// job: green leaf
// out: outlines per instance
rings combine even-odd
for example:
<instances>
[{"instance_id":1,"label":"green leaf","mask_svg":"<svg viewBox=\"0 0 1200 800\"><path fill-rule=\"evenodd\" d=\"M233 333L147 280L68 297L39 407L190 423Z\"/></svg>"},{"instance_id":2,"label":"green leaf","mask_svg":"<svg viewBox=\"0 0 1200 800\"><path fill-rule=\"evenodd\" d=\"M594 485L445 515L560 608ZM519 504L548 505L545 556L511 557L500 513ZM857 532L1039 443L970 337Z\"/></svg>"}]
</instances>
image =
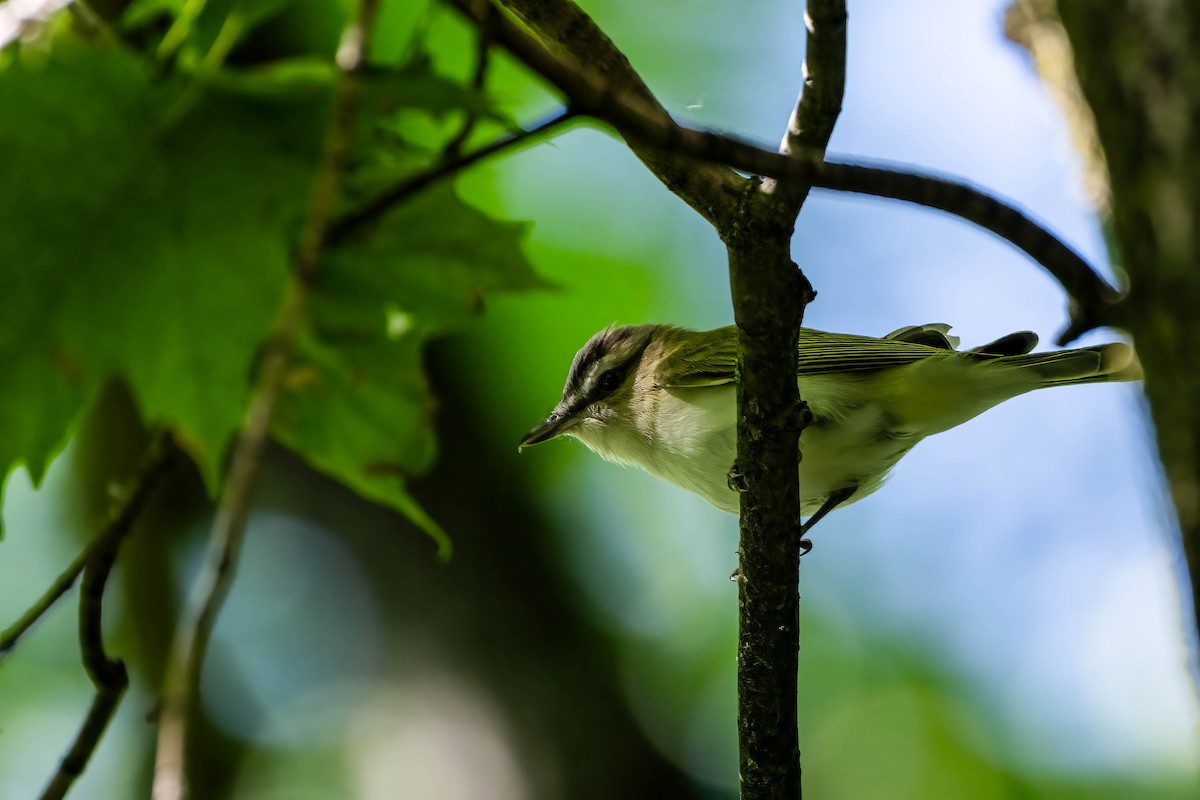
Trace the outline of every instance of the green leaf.
<instances>
[{"instance_id":1,"label":"green leaf","mask_svg":"<svg viewBox=\"0 0 1200 800\"><path fill-rule=\"evenodd\" d=\"M446 535L421 513L406 489L405 480L426 470L436 453L432 422L434 403L420 363L421 348L428 339L460 328L480 312L487 294L544 287L519 247L527 226L497 221L462 203L449 186L442 185L393 210L368 231L332 249L320 271L311 304L313 329L302 344L275 417L274 435L317 468L374 500L402 511L434 538L443 557L450 551Z\"/></svg>"},{"instance_id":2,"label":"green leaf","mask_svg":"<svg viewBox=\"0 0 1200 800\"><path fill-rule=\"evenodd\" d=\"M34 66L17 59L0 73L0 149L8 158L6 180L0 184L0 214L14 223L0 227L0 272L10 289L0 295L0 358L11 383L0 395L0 470L23 461L38 478L85 404L113 376L127 380L147 422L168 425L196 460L215 494L224 451L245 414L258 349L271 331L290 277L289 260L327 128L333 76L322 64L303 59L212 75L203 86L175 75L153 80L135 58L119 51L102 53L60 47ZM525 225L496 221L462 203L446 185L419 195L327 253L312 296L311 317L283 392L273 433L311 463L374 501L399 509L436 539L444 556L450 541L407 493L406 479L427 469L435 454L432 421L434 402L420 364L423 343L470 321L491 292L542 287L520 249ZM374 76L363 105L365 121L412 95L402 87L427 76ZM365 122L356 139L353 163L363 165L365 151L378 146Z\"/></svg>"},{"instance_id":3,"label":"green leaf","mask_svg":"<svg viewBox=\"0 0 1200 800\"><path fill-rule=\"evenodd\" d=\"M66 435L71 421L104 381L119 375L129 382L145 419L174 428L215 492L224 448L244 415L256 351L270 330L288 278L289 248L306 196L325 125L328 101L248 99L230 91L208 91L169 129L162 121L176 108L181 89L174 81L152 82L135 59L119 51L101 53L60 48L47 60L32 66L16 59L0 76L0 151L5 154L6 177L0 184L0 268L7 290L0 294L0 358L10 382L0 394L0 472L23 461L36 479Z\"/></svg>"},{"instance_id":4,"label":"green leaf","mask_svg":"<svg viewBox=\"0 0 1200 800\"><path fill-rule=\"evenodd\" d=\"M364 80L362 123L356 133L356 167L347 194L354 203L360 203L428 166L439 157L450 138L457 134L468 114L485 123L490 130L499 126L514 132L518 127L512 119L496 108L484 92L434 73L430 59L417 56L396 70L374 65Z\"/></svg>"}]
</instances>

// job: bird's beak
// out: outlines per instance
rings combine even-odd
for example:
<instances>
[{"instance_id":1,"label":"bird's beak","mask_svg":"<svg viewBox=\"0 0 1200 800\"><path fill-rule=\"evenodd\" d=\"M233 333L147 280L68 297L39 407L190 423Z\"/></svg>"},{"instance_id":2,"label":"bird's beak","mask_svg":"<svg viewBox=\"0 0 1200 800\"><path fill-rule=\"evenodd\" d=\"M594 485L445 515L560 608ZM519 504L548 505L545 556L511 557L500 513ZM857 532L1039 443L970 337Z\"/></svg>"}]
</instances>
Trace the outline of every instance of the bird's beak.
<instances>
[{"instance_id":1,"label":"bird's beak","mask_svg":"<svg viewBox=\"0 0 1200 800\"><path fill-rule=\"evenodd\" d=\"M531 430L523 437L518 446L518 452L529 446L540 443L560 435L571 425L572 418L565 414L553 412L546 419Z\"/></svg>"}]
</instances>

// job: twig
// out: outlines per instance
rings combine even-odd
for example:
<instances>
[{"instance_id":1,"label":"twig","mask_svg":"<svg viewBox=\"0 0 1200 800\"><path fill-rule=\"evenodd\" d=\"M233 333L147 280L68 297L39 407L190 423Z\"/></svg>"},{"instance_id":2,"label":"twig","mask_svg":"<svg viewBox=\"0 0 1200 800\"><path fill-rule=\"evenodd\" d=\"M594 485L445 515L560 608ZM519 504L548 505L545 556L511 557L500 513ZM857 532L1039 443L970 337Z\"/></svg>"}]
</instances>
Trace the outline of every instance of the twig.
<instances>
[{"instance_id":1,"label":"twig","mask_svg":"<svg viewBox=\"0 0 1200 800\"><path fill-rule=\"evenodd\" d=\"M832 162L817 165L813 184L821 187L907 201L946 212L973 223L997 235L1023 251L1055 278L1070 298L1069 325L1058 337L1058 344L1064 345L1097 326L1120 324L1122 320L1118 304L1122 294L1106 282L1078 253L1013 205L966 183L902 170L897 168Z\"/></svg>"},{"instance_id":2,"label":"twig","mask_svg":"<svg viewBox=\"0 0 1200 800\"><path fill-rule=\"evenodd\" d=\"M113 542L119 542L128 532L152 491L157 485L177 451L173 443L165 433L159 433L152 441L142 462L111 512L105 527L93 540L88 543L38 600L14 623L0 634L0 659L4 658L16 645L21 637L38 621L71 586L96 553Z\"/></svg>"},{"instance_id":3,"label":"twig","mask_svg":"<svg viewBox=\"0 0 1200 800\"><path fill-rule=\"evenodd\" d=\"M847 27L847 12L844 0L809 0L806 5L805 18L807 33L802 88L779 149L781 153L803 159L825 151L841 109L844 94ZM763 194L774 196L784 214L796 215L808 194L809 183L785 180L780 186L774 178L763 183Z\"/></svg>"},{"instance_id":4,"label":"twig","mask_svg":"<svg viewBox=\"0 0 1200 800\"><path fill-rule=\"evenodd\" d=\"M42 800L57 800L63 798L83 771L100 741L128 685L128 676L122 661L108 657L103 643L102 620L104 588L122 542L178 451L166 433L159 432L151 442L133 479L131 488L116 503L105 528L72 563L83 562L83 574L79 610L79 633L82 661L96 692L86 718L69 749L41 795ZM63 573L56 586L67 576ZM66 586L75 578L72 574Z\"/></svg>"},{"instance_id":5,"label":"twig","mask_svg":"<svg viewBox=\"0 0 1200 800\"><path fill-rule=\"evenodd\" d=\"M1060 338L1073 337L1100 324L1120 324L1115 302L1121 297L1081 256L1016 208L965 183L890 168L823 162L819 158L788 156L764 150L734 138L678 126L658 104L608 85L602 78L580 68L553 53L498 12L488 0L446 0L475 23L492 25L496 41L514 56L563 92L577 111L611 123L631 143L705 161L726 164L750 173L806 182L819 187L903 200L946 211L988 229L1025 251L1055 277L1071 297L1071 324ZM724 239L731 234L730 225L735 216L709 217Z\"/></svg>"},{"instance_id":6,"label":"twig","mask_svg":"<svg viewBox=\"0 0 1200 800\"><path fill-rule=\"evenodd\" d=\"M103 534L89 542L39 599L15 622L0 634L0 659L4 659L16 645L21 637L71 588L104 537Z\"/></svg>"},{"instance_id":7,"label":"twig","mask_svg":"<svg viewBox=\"0 0 1200 800\"><path fill-rule=\"evenodd\" d=\"M42 800L61 800L84 770L117 708L128 683L128 676L123 661L108 656L104 649L102 630L103 591L120 545L120 539L109 539L91 556L83 575L79 619L81 648L84 666L96 690L92 705L73 743L41 796Z\"/></svg>"},{"instance_id":8,"label":"twig","mask_svg":"<svg viewBox=\"0 0 1200 800\"><path fill-rule=\"evenodd\" d=\"M495 141L476 150L449 160L441 161L428 169L408 178L383 192L361 207L345 215L330 227L327 240L330 245L340 242L355 231L379 218L393 207L405 201L434 183L459 172L489 157L513 148L530 139L559 127L577 116L571 109L566 109L524 130L503 136Z\"/></svg>"},{"instance_id":9,"label":"twig","mask_svg":"<svg viewBox=\"0 0 1200 800\"><path fill-rule=\"evenodd\" d=\"M570 64L570 69L588 75L590 80L643 104L654 114L666 117L667 113L625 56L594 21L571 0L501 0L522 22L538 33L540 41L529 39L539 48ZM745 180L731 169L716 161L700 163L684 154L636 138L629 141L631 150L663 184L713 225L730 220L740 202ZM487 16L496 10L488 4L489 10L475 0L450 0L460 11L470 4L480 13L474 20L476 25L488 25ZM492 29L492 37L512 53L512 48ZM503 29L512 28L511 22L497 14Z\"/></svg>"},{"instance_id":10,"label":"twig","mask_svg":"<svg viewBox=\"0 0 1200 800\"><path fill-rule=\"evenodd\" d=\"M491 36L489 27L479 27L477 31L476 63L471 85L475 91L480 92L484 89L490 62ZM462 147L473 132L478 122L478 116L473 108L466 112L466 116L458 132L447 142L442 151L439 162L447 162L455 160L460 156Z\"/></svg>"},{"instance_id":11,"label":"twig","mask_svg":"<svg viewBox=\"0 0 1200 800\"><path fill-rule=\"evenodd\" d=\"M234 452L223 495L210 535L208 558L190 596L174 637L165 671L153 783L153 800L183 800L188 796L186 748L186 736L204 657L215 620L233 581L258 470L280 388L301 327L310 290L328 235L332 212L344 177L351 134L358 109L366 47L378 7L378 0L361 0L357 19L344 33L336 58L342 72L336 89L334 111L321 166L317 173L308 210L293 259L295 275L276 330L264 353L252 402Z\"/></svg>"}]
</instances>

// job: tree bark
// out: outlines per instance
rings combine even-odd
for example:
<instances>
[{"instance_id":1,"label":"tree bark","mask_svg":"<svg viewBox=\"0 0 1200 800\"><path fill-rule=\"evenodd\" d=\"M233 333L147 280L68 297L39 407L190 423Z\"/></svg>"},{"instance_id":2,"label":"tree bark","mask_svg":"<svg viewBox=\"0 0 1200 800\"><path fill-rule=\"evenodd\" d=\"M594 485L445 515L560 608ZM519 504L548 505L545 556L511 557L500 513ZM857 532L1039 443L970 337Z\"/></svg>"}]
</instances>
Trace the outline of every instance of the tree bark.
<instances>
[{"instance_id":1,"label":"tree bark","mask_svg":"<svg viewBox=\"0 0 1200 800\"><path fill-rule=\"evenodd\" d=\"M1191 586L1182 589L1192 602L1193 622L1200 617L1200 419L1200 263L1196 237L1200 232L1200 6L1192 0L1163 0L1153 3L1126 0L1104 3L1102 9L1087 0L1058 0L1057 11L1071 43L1075 73L1092 115L1111 189L1111 241L1114 261L1128 273L1131 287L1121 319L1133 335L1145 372L1145 390L1156 431L1157 444L1179 525Z\"/></svg>"}]
</instances>

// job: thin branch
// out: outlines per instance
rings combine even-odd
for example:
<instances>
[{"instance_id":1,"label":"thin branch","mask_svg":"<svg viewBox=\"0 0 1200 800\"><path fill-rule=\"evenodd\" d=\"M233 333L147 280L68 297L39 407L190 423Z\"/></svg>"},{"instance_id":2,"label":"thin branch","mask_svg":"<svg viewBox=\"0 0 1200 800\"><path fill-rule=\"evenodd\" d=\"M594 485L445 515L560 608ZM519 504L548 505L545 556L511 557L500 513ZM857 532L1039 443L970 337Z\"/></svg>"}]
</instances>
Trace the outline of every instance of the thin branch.
<instances>
[{"instance_id":1,"label":"thin branch","mask_svg":"<svg viewBox=\"0 0 1200 800\"><path fill-rule=\"evenodd\" d=\"M570 109L565 109L526 129L500 137L495 141L476 150L449 160L443 160L426 170L408 178L381 193L363 206L347 214L332 224L328 233L327 243L331 245L338 243L362 227L380 218L392 208L406 201L434 183L464 170L489 157L511 149L535 137L553 130L575 118L576 114Z\"/></svg>"},{"instance_id":2,"label":"thin branch","mask_svg":"<svg viewBox=\"0 0 1200 800\"><path fill-rule=\"evenodd\" d=\"M501 0L520 20L537 34L539 48L555 54L555 58L571 65L570 69L587 75L589 80L605 86L645 106L650 113L668 117L667 113L626 57L595 22L571 0ZM632 140L628 142L632 151L663 184L714 226L731 219L740 200L745 180L719 162L696 163L694 159L642 140ZM488 9L474 0L449 0L461 10L469 4L482 13L474 19L477 26L487 27ZM497 15L505 28L512 28L512 22ZM490 31L496 41L501 42L495 31Z\"/></svg>"},{"instance_id":3,"label":"thin branch","mask_svg":"<svg viewBox=\"0 0 1200 800\"><path fill-rule=\"evenodd\" d=\"M805 182L818 187L897 199L939 209L971 221L1013 243L1041 264L1071 296L1071 323L1059 341L1103 324L1121 324L1117 303L1121 296L1081 256L1014 206L990 196L968 184L888 167L823 162L816 158L780 155L734 138L679 126L656 104L613 87L600 78L557 56L498 12L488 0L446 0L475 23L492 25L497 43L564 93L577 111L611 123L628 141L704 161L727 164L749 173ZM725 239L729 237L732 216L711 220Z\"/></svg>"},{"instance_id":4,"label":"thin branch","mask_svg":"<svg viewBox=\"0 0 1200 800\"><path fill-rule=\"evenodd\" d=\"M284 376L301 329L310 290L329 232L333 209L344 178L351 134L358 110L366 47L378 8L378 0L361 0L357 20L345 30L336 58L342 71L335 94L335 107L321 166L317 173L305 222L293 257L295 275L274 336L268 345L261 363L255 392L234 452L223 495L211 530L208 558L190 596L174 638L165 671L153 785L153 800L183 800L188 796L186 738L205 654L215 620L232 585L261 458Z\"/></svg>"},{"instance_id":5,"label":"thin branch","mask_svg":"<svg viewBox=\"0 0 1200 800\"><path fill-rule=\"evenodd\" d=\"M79 610L79 633L82 661L96 692L84 722L41 796L42 800L60 800L83 772L100 741L128 685L128 677L123 662L108 656L104 648L102 626L104 588L122 543L152 492L166 472L178 451L166 433L160 432L153 438L129 488L115 504L106 527L75 561L84 563Z\"/></svg>"},{"instance_id":6,"label":"thin branch","mask_svg":"<svg viewBox=\"0 0 1200 800\"><path fill-rule=\"evenodd\" d=\"M1058 343L1063 346L1086 332L1102 325L1122 325L1121 293L1105 281L1082 256L1010 202L993 196L967 183L885 166L827 162L816 165L813 186L906 201L946 212L986 229L1023 251L1055 278L1070 298L1068 326L1059 334Z\"/></svg>"},{"instance_id":7,"label":"thin branch","mask_svg":"<svg viewBox=\"0 0 1200 800\"><path fill-rule=\"evenodd\" d=\"M55 580L43 595L15 622L0 634L0 659L5 658L16 645L21 637L71 588L104 537L103 534L89 542L70 564Z\"/></svg>"},{"instance_id":8,"label":"thin branch","mask_svg":"<svg viewBox=\"0 0 1200 800\"><path fill-rule=\"evenodd\" d=\"M119 543L128 532L152 491L157 486L178 451L165 433L159 433L151 443L142 463L110 513L109 520L102 531L84 547L41 597L14 623L0 634L0 659L4 658L16 645L21 637L39 620L72 585L96 553L113 542Z\"/></svg>"},{"instance_id":9,"label":"thin branch","mask_svg":"<svg viewBox=\"0 0 1200 800\"><path fill-rule=\"evenodd\" d=\"M124 691L128 684L128 680L123 663L118 660L113 662L115 675L119 676L110 685L98 686L87 715L70 749L63 759L58 769L41 795L41 800L59 800L64 797L84 769L116 710Z\"/></svg>"},{"instance_id":10,"label":"thin branch","mask_svg":"<svg viewBox=\"0 0 1200 800\"><path fill-rule=\"evenodd\" d=\"M845 0L809 0L806 5L805 18L807 33L802 88L779 149L780 153L802 159L811 158L825 150L842 107L846 70L847 11ZM807 196L810 186L806 182L784 181L780 186L774 178L763 182L763 194L773 195L785 214L795 217Z\"/></svg>"},{"instance_id":11,"label":"thin branch","mask_svg":"<svg viewBox=\"0 0 1200 800\"><path fill-rule=\"evenodd\" d=\"M485 87L488 70L490 65L491 37L490 29L486 27L477 28L476 63L471 85L476 92L481 92ZM474 109L469 109L458 132L448 141L442 151L439 162L447 162L455 160L460 156L462 148L476 127L479 118Z\"/></svg>"},{"instance_id":12,"label":"thin branch","mask_svg":"<svg viewBox=\"0 0 1200 800\"><path fill-rule=\"evenodd\" d=\"M120 539L110 539L104 541L89 560L83 575L79 615L81 649L84 665L96 691L91 707L73 743L41 796L42 800L61 800L84 770L117 708L128 683L128 676L123 661L108 657L104 647L102 629L103 591L120 546Z\"/></svg>"}]
</instances>

